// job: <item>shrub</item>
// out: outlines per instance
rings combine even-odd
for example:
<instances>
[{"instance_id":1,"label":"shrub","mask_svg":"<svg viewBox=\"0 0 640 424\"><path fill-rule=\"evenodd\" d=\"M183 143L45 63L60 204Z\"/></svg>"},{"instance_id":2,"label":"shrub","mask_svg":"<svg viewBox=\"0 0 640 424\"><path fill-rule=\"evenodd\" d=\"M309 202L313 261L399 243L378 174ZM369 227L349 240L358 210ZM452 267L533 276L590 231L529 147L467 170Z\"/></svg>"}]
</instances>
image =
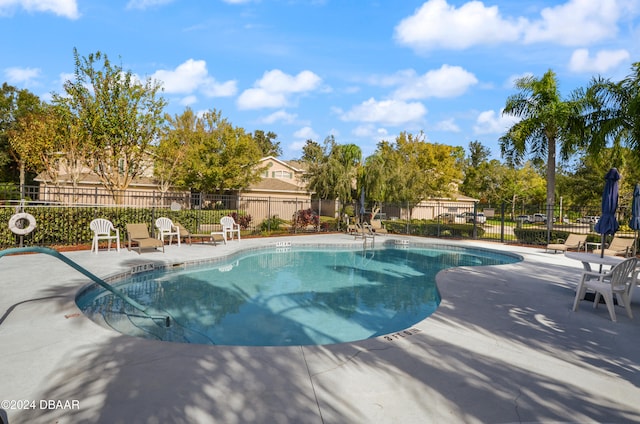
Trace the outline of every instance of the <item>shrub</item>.
<instances>
[{"instance_id":1,"label":"shrub","mask_svg":"<svg viewBox=\"0 0 640 424\"><path fill-rule=\"evenodd\" d=\"M303 229L310 225L316 228L319 226L320 218L311 208L303 210L300 210L295 213L293 217L293 224L295 228L301 228Z\"/></svg>"},{"instance_id":2,"label":"shrub","mask_svg":"<svg viewBox=\"0 0 640 424\"><path fill-rule=\"evenodd\" d=\"M541 245L547 245L547 228L514 228L514 233L519 243ZM566 239L570 232L558 230L552 230L550 234L550 239L554 244L559 239Z\"/></svg>"},{"instance_id":3,"label":"shrub","mask_svg":"<svg viewBox=\"0 0 640 424\"><path fill-rule=\"evenodd\" d=\"M414 235L433 237L457 237L472 238L474 234L474 228L473 224L444 224L426 220L412 220L409 224L409 234ZM384 224L386 229L392 233L407 234L407 222L403 220L396 220L394 221L385 221ZM485 232L484 228L477 226L476 231L477 237L482 237Z\"/></svg>"},{"instance_id":4,"label":"shrub","mask_svg":"<svg viewBox=\"0 0 640 424\"><path fill-rule=\"evenodd\" d=\"M260 229L262 232L275 231L279 230L281 225L285 223L286 221L280 218L276 215L275 215L270 218L268 218L264 219L260 225Z\"/></svg>"},{"instance_id":5,"label":"shrub","mask_svg":"<svg viewBox=\"0 0 640 424\"><path fill-rule=\"evenodd\" d=\"M240 215L239 216L237 212L232 212L230 215L240 227L241 229L246 230L250 226L252 219L251 215L248 214Z\"/></svg>"}]
</instances>

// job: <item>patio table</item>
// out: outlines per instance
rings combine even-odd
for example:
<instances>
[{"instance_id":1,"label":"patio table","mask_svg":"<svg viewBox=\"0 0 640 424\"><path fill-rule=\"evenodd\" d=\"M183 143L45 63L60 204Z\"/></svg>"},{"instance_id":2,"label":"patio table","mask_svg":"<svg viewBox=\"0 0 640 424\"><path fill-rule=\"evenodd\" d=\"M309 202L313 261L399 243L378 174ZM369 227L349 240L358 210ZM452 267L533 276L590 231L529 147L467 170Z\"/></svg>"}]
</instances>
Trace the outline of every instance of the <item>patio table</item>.
<instances>
[{"instance_id":1,"label":"patio table","mask_svg":"<svg viewBox=\"0 0 640 424\"><path fill-rule=\"evenodd\" d=\"M566 252L565 255L568 258L581 261L585 271L591 271L591 264L599 264L600 266L599 272L602 272L602 265L613 267L628 258L606 255L602 256L598 253ZM631 284L629 288L629 296L632 297L634 286L640 286L640 281L637 274L634 274L635 284ZM637 269L636 267L636 273L640 268L640 261Z\"/></svg>"},{"instance_id":2,"label":"patio table","mask_svg":"<svg viewBox=\"0 0 640 424\"><path fill-rule=\"evenodd\" d=\"M614 256L606 255L602 256L598 253L569 252L565 252L565 256L568 258L581 261L583 265L585 271L592 271L591 264L599 264L600 266L605 265L610 266L614 266L623 261L625 258Z\"/></svg>"}]
</instances>

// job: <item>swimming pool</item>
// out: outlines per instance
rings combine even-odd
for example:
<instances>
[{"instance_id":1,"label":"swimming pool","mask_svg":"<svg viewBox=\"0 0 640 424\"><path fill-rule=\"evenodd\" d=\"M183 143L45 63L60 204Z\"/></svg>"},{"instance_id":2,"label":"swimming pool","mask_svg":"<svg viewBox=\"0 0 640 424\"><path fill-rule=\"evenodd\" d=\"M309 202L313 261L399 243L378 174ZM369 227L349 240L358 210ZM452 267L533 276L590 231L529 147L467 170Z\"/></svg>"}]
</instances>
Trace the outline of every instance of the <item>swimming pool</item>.
<instances>
[{"instance_id":1,"label":"swimming pool","mask_svg":"<svg viewBox=\"0 0 640 424\"><path fill-rule=\"evenodd\" d=\"M143 305L148 305L171 316L171 325L167 327L144 316L117 297L98 286L92 286L80 293L76 301L85 314L99 324L128 335L174 342L225 345L266 346L317 345L347 342L385 335L407 329L431 315L438 307L440 300L434 277L442 269L459 266L496 265L517 262L521 257L494 251L447 246L405 246L387 245L364 249L299 246L260 249L231 256L224 261L188 267L178 270L143 272L114 284L116 288Z\"/></svg>"}]
</instances>

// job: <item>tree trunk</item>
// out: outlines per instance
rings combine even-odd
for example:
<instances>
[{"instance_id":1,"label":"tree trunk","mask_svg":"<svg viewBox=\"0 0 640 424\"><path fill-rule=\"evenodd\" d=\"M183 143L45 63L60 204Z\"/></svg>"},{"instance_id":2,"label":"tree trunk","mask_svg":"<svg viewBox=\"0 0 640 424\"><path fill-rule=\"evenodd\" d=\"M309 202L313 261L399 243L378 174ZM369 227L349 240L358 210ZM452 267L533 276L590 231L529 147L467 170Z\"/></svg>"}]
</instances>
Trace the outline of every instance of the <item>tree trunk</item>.
<instances>
[{"instance_id":1,"label":"tree trunk","mask_svg":"<svg viewBox=\"0 0 640 424\"><path fill-rule=\"evenodd\" d=\"M20 160L20 169L19 180L20 192L21 199L22 201L25 197L25 191L24 193L25 187L25 168L24 161Z\"/></svg>"},{"instance_id":2,"label":"tree trunk","mask_svg":"<svg viewBox=\"0 0 640 424\"><path fill-rule=\"evenodd\" d=\"M547 167L547 195L546 204L547 228L550 232L553 227L553 214L555 202L555 186L556 164L556 140L555 136L549 136L547 146L548 150Z\"/></svg>"}]
</instances>

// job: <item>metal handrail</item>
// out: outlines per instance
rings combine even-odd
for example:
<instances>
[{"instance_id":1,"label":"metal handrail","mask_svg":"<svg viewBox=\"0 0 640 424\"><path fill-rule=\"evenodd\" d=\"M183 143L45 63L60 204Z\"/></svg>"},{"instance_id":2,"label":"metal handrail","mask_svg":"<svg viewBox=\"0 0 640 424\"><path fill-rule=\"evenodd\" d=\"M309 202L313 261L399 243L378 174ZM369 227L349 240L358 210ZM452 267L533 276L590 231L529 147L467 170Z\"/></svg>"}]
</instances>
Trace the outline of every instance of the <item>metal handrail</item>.
<instances>
[{"instance_id":1,"label":"metal handrail","mask_svg":"<svg viewBox=\"0 0 640 424\"><path fill-rule=\"evenodd\" d=\"M46 247L32 246L33 247L11 248L0 251L0 258L6 256L25 253L44 253L59 259L79 272L83 274L102 287L120 298L131 306L143 313L152 320L157 319L162 319L167 327L171 325L171 320L169 316L163 316L155 315L150 312L151 307L146 307L140 304L125 294L118 291L106 282L78 264L55 250Z\"/></svg>"}]
</instances>

